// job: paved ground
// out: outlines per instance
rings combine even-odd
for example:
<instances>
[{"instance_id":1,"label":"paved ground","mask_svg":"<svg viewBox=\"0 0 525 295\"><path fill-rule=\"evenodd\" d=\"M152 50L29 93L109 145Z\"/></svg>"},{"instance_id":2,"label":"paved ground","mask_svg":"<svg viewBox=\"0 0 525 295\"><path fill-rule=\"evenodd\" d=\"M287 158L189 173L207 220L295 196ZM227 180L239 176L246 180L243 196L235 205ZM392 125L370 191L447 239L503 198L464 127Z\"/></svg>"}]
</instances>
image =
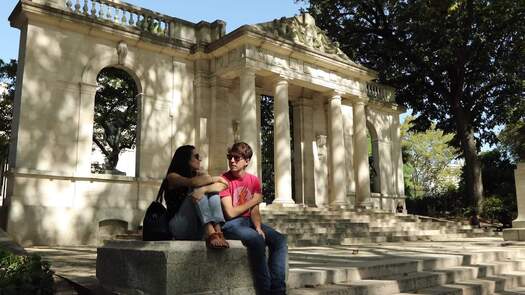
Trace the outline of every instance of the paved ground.
<instances>
[{"instance_id":1,"label":"paved ground","mask_svg":"<svg viewBox=\"0 0 525 295\"><path fill-rule=\"evenodd\" d=\"M505 242L500 238L473 238L469 239L460 239L452 241L426 242L381 243L352 246L306 247L293 248L289 249L290 270L303 270L358 267L368 264L384 263L388 261L418 257L435 254L449 254L468 253L472 251L492 251L504 248L511 248L516 247L525 248L525 242ZM78 284L77 291L98 290L96 276L96 247L35 247L25 248L28 252L40 254L52 263L52 267L57 275Z\"/></svg>"}]
</instances>

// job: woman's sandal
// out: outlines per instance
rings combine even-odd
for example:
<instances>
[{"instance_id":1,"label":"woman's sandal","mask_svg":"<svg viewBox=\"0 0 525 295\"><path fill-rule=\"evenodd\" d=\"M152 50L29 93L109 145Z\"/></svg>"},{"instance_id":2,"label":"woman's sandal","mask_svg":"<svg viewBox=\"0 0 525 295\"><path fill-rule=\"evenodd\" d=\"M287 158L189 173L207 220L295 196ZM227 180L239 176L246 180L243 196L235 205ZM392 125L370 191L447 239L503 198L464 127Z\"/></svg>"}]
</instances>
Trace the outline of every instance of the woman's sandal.
<instances>
[{"instance_id":1,"label":"woman's sandal","mask_svg":"<svg viewBox=\"0 0 525 295\"><path fill-rule=\"evenodd\" d=\"M206 247L210 248L211 249L223 249L225 248L220 235L218 234L220 233L211 233L206 239Z\"/></svg>"},{"instance_id":2,"label":"woman's sandal","mask_svg":"<svg viewBox=\"0 0 525 295\"><path fill-rule=\"evenodd\" d=\"M222 240L223 242L224 248L226 248L226 249L230 247L228 242L227 241L224 237L224 236L223 232L217 232L217 233Z\"/></svg>"}]
</instances>

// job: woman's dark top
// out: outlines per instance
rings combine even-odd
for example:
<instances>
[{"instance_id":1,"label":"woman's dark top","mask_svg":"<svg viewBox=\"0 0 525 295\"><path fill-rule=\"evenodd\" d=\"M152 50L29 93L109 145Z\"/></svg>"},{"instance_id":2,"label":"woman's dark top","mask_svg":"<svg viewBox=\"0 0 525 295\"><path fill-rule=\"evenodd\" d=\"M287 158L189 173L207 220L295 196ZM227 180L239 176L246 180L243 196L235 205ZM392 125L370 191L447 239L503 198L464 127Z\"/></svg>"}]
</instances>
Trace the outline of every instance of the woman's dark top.
<instances>
[{"instance_id":1,"label":"woman's dark top","mask_svg":"<svg viewBox=\"0 0 525 295\"><path fill-rule=\"evenodd\" d=\"M165 203L166 201L168 215L170 219L176 214L183 202L185 197L189 194L190 190L189 188L185 187L180 187L182 188L170 189L166 188L165 193Z\"/></svg>"}]
</instances>

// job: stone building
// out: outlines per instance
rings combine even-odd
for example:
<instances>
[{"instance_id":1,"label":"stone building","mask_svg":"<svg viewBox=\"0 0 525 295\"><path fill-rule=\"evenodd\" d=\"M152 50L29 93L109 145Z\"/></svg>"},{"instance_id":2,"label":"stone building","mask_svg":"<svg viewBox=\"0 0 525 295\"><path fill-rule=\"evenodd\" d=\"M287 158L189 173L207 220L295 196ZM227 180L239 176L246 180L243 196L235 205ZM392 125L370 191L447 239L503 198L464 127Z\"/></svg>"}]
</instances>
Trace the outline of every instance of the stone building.
<instances>
[{"instance_id":1,"label":"stone building","mask_svg":"<svg viewBox=\"0 0 525 295\"><path fill-rule=\"evenodd\" d=\"M252 173L261 175L260 95L272 96L274 100L275 200L271 206L308 206L325 207L329 210L380 210L393 211L397 203L404 201L404 190L399 128L400 107L395 104L393 89L375 83L376 72L353 62L315 24L315 20L307 14L241 27L226 35L223 21L193 23L117 1L101 0L21 0L10 16L11 25L21 30L13 138L9 162L8 195L2 211L2 225L14 239L23 244L95 244L99 237L117 224L130 229L140 225L145 210L154 197L176 147L185 144L195 144L204 156L203 167L214 175L228 168L224 151L236 140L246 141L255 149L255 155L249 168ZM125 70L136 82L138 109L136 172L134 177L91 173L91 161L94 109L98 73L107 66ZM367 131L371 138L374 174L371 188ZM294 118L290 125L289 107Z\"/></svg>"}]
</instances>

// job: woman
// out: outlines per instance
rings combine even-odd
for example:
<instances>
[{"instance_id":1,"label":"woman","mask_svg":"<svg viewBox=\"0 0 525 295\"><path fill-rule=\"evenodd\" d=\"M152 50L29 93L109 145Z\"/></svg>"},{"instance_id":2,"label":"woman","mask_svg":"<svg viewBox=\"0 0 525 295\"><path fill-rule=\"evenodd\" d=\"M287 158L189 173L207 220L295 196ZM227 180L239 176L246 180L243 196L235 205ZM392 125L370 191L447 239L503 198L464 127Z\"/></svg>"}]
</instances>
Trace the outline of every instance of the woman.
<instances>
[{"instance_id":1,"label":"woman","mask_svg":"<svg viewBox=\"0 0 525 295\"><path fill-rule=\"evenodd\" d=\"M227 248L230 246L225 239L221 230L221 226L225 221L222 211L220 198L218 192L224 189L228 186L227 182L221 177L212 177L209 175L199 174L200 164L201 159L194 146L186 145L178 148L173 157L166 176L163 186L165 189L165 198L170 219L169 226L171 232L174 238L180 240L200 240L205 234L206 245L210 248L218 249L223 248Z\"/></svg>"}]
</instances>

